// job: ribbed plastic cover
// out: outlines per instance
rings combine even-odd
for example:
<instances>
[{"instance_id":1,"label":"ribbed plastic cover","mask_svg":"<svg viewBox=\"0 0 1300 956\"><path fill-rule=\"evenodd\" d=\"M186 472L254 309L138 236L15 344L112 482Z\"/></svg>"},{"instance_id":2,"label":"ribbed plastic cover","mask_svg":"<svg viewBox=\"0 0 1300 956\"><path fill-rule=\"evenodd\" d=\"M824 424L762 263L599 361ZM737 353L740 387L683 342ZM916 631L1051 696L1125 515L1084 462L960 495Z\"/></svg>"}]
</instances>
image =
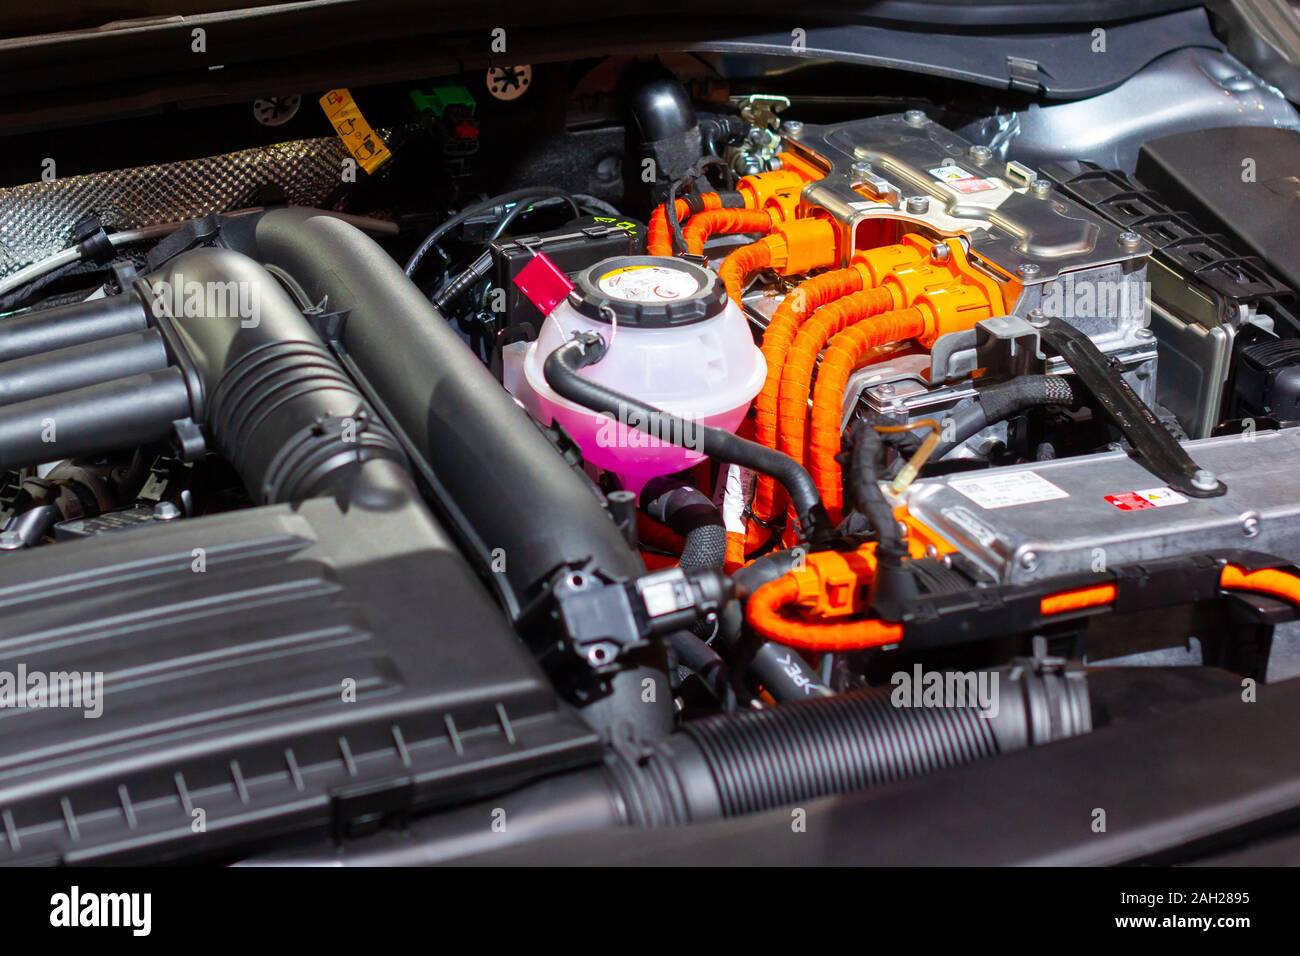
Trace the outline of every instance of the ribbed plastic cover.
<instances>
[{"instance_id":1,"label":"ribbed plastic cover","mask_svg":"<svg viewBox=\"0 0 1300 956\"><path fill-rule=\"evenodd\" d=\"M250 849L279 833L310 828L346 832L424 807L491 794L521 781L598 759L598 743L584 724L561 703L484 589L419 504L377 513L321 499L125 531L0 557L0 673L102 675L102 716L88 719L79 708L0 707L0 863L153 860Z\"/></svg>"}]
</instances>

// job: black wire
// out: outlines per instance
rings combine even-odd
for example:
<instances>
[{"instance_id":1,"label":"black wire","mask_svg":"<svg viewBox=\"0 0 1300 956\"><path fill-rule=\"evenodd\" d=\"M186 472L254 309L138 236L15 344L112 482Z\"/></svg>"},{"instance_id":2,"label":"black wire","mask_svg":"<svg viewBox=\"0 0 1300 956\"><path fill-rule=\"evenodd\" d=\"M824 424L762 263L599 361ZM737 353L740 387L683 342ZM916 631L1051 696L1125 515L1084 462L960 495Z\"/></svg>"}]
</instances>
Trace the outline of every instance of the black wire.
<instances>
[{"instance_id":1,"label":"black wire","mask_svg":"<svg viewBox=\"0 0 1300 956\"><path fill-rule=\"evenodd\" d=\"M510 210L504 215L491 236L489 241L494 241L504 234L513 222L525 213L535 208L537 204L521 200ZM575 218L582 216L576 197L567 196L559 197L568 201Z\"/></svg>"},{"instance_id":2,"label":"black wire","mask_svg":"<svg viewBox=\"0 0 1300 956\"><path fill-rule=\"evenodd\" d=\"M666 209L667 220L672 234L674 253L679 254L688 250L680 221L676 212L676 202L679 190L684 186L694 189L695 181L704 176L705 169L717 166L728 172L729 167L719 156L704 156L680 179L673 182L670 186Z\"/></svg>"},{"instance_id":3,"label":"black wire","mask_svg":"<svg viewBox=\"0 0 1300 956\"><path fill-rule=\"evenodd\" d=\"M410 257L404 267L405 274L409 277L413 275L428 252L447 234L470 218L491 211L499 206L528 199L547 197L559 197L568 199L572 205L576 216L580 214L576 203L566 191L550 187L534 186L511 191L485 200L461 210L443 222L428 235Z\"/></svg>"}]
</instances>

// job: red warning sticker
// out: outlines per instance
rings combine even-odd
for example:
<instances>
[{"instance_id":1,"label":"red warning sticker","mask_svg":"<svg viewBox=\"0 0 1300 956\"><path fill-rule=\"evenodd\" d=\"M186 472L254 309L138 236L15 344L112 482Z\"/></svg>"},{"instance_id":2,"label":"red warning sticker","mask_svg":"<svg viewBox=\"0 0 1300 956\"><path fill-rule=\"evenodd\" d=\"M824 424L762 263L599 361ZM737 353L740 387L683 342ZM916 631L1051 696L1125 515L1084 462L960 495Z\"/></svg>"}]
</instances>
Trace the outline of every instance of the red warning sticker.
<instances>
[{"instance_id":1,"label":"red warning sticker","mask_svg":"<svg viewBox=\"0 0 1300 956\"><path fill-rule=\"evenodd\" d=\"M1179 493L1167 487L1133 491L1104 496L1105 500L1121 511L1133 511L1164 507L1186 503L1188 499Z\"/></svg>"}]
</instances>

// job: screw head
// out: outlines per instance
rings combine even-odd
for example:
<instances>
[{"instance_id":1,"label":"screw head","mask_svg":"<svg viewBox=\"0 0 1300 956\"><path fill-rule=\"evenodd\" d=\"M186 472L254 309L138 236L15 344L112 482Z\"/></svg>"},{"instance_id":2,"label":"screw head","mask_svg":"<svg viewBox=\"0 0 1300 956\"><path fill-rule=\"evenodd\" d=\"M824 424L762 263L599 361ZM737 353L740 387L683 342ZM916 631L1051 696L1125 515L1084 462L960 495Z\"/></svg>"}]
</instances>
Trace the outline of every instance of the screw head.
<instances>
[{"instance_id":1,"label":"screw head","mask_svg":"<svg viewBox=\"0 0 1300 956\"><path fill-rule=\"evenodd\" d=\"M1144 341L1151 341L1155 336L1151 329L1147 328L1139 328L1134 331L1134 337L1139 340Z\"/></svg>"},{"instance_id":2,"label":"screw head","mask_svg":"<svg viewBox=\"0 0 1300 956\"><path fill-rule=\"evenodd\" d=\"M1051 194L1052 189L1051 182L1048 180L1039 178L1032 180L1029 187L1032 194L1038 198L1045 198Z\"/></svg>"},{"instance_id":3,"label":"screw head","mask_svg":"<svg viewBox=\"0 0 1300 956\"><path fill-rule=\"evenodd\" d=\"M781 132L785 135L792 138L796 138L802 134L803 130L803 124L801 121L790 119L792 120L785 120L781 125Z\"/></svg>"},{"instance_id":4,"label":"screw head","mask_svg":"<svg viewBox=\"0 0 1300 956\"><path fill-rule=\"evenodd\" d=\"M968 153L969 157L977 164L982 165L990 161L993 157L993 152L989 147L981 145L974 145L969 148Z\"/></svg>"},{"instance_id":5,"label":"screw head","mask_svg":"<svg viewBox=\"0 0 1300 956\"><path fill-rule=\"evenodd\" d=\"M1212 472L1206 469L1197 469L1193 475L1191 481L1191 485L1198 490L1209 491L1214 490L1218 485L1217 476Z\"/></svg>"},{"instance_id":6,"label":"screw head","mask_svg":"<svg viewBox=\"0 0 1300 956\"><path fill-rule=\"evenodd\" d=\"M1023 570L1032 571L1036 569L1038 565L1038 556L1033 550L1026 550L1021 553L1018 558L1018 564Z\"/></svg>"},{"instance_id":7,"label":"screw head","mask_svg":"<svg viewBox=\"0 0 1300 956\"><path fill-rule=\"evenodd\" d=\"M153 515L155 519L165 521L177 519L182 516L182 512L178 506L172 502L168 501L160 501L153 507Z\"/></svg>"},{"instance_id":8,"label":"screw head","mask_svg":"<svg viewBox=\"0 0 1300 956\"><path fill-rule=\"evenodd\" d=\"M1020 265L1017 270L1020 275L1025 278L1031 278L1036 276L1041 273L1041 268L1037 263L1028 262Z\"/></svg>"},{"instance_id":9,"label":"screw head","mask_svg":"<svg viewBox=\"0 0 1300 956\"><path fill-rule=\"evenodd\" d=\"M895 386L891 383L885 383L881 385L877 389L879 395L889 396L895 394Z\"/></svg>"},{"instance_id":10,"label":"screw head","mask_svg":"<svg viewBox=\"0 0 1300 956\"><path fill-rule=\"evenodd\" d=\"M1260 529L1260 521L1258 516L1253 514L1248 514L1242 518L1242 530L1245 537L1250 538L1256 537L1259 533Z\"/></svg>"},{"instance_id":11,"label":"screw head","mask_svg":"<svg viewBox=\"0 0 1300 956\"><path fill-rule=\"evenodd\" d=\"M1142 240L1140 236L1135 232L1131 230L1125 230L1118 236L1118 241L1122 248L1130 251L1135 250L1141 246Z\"/></svg>"},{"instance_id":12,"label":"screw head","mask_svg":"<svg viewBox=\"0 0 1300 956\"><path fill-rule=\"evenodd\" d=\"M1048 322L1048 318L1041 308L1034 308L1029 311L1026 316L1026 321L1031 327L1040 328L1047 326Z\"/></svg>"},{"instance_id":13,"label":"screw head","mask_svg":"<svg viewBox=\"0 0 1300 956\"><path fill-rule=\"evenodd\" d=\"M924 126L928 119L924 111L917 109L911 109L904 112L904 120L907 125L915 127Z\"/></svg>"},{"instance_id":14,"label":"screw head","mask_svg":"<svg viewBox=\"0 0 1300 956\"><path fill-rule=\"evenodd\" d=\"M863 160L855 160L850 167L852 175L856 178L860 179L868 177L872 175L874 171L870 162Z\"/></svg>"},{"instance_id":15,"label":"screw head","mask_svg":"<svg viewBox=\"0 0 1300 956\"><path fill-rule=\"evenodd\" d=\"M928 211L930 204L930 200L928 196L910 196L906 201L906 211L913 214L922 214Z\"/></svg>"},{"instance_id":16,"label":"screw head","mask_svg":"<svg viewBox=\"0 0 1300 956\"><path fill-rule=\"evenodd\" d=\"M951 256L951 250L947 243L937 243L931 250L930 258L936 262L946 262Z\"/></svg>"}]
</instances>

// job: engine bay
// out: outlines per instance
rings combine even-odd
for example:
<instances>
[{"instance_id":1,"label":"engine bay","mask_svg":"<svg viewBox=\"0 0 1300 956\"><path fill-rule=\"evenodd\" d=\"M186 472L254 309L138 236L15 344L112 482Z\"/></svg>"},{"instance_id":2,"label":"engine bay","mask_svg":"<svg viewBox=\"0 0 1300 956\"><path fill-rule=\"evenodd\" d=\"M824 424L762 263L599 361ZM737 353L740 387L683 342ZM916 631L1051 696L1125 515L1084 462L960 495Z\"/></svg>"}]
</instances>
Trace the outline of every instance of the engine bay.
<instances>
[{"instance_id":1,"label":"engine bay","mask_svg":"<svg viewBox=\"0 0 1300 956\"><path fill-rule=\"evenodd\" d=\"M1108 90L1054 104L1009 91L818 59L724 52L610 55L426 75L106 119L46 177L29 172L44 144L14 149L0 175L0 863L434 863L596 831L674 831L877 790L942 771L1105 733L1144 735L1186 710L1300 677L1300 495L1300 314L1296 300L1300 116L1284 94L1222 49L1195 43L1160 55ZM1188 107L1172 120L1152 92L1173 83ZM507 839L488 825L497 807L514 821Z\"/></svg>"}]
</instances>

